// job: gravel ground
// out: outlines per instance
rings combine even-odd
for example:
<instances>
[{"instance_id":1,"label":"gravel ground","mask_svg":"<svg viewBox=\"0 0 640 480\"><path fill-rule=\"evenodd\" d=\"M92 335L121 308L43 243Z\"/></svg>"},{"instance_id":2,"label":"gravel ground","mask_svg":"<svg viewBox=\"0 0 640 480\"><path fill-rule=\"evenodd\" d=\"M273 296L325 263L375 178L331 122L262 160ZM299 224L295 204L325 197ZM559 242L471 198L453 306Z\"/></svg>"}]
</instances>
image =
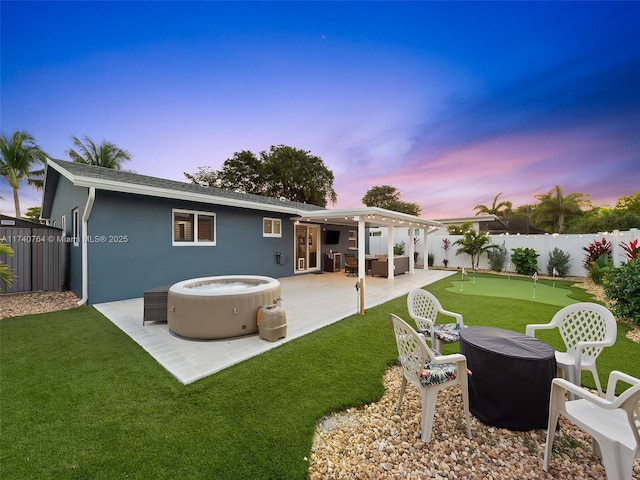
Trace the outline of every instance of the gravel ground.
<instances>
[{"instance_id":1,"label":"gravel ground","mask_svg":"<svg viewBox=\"0 0 640 480\"><path fill-rule=\"evenodd\" d=\"M552 457L548 474L542 470L546 429L518 432L484 425L472 416L472 440L466 437L464 423L461 419L462 407L459 386L444 390L439 395L431 441L426 445L420 440L421 416L420 392L414 387L407 387L401 411L397 414L392 412L398 397L402 375L400 367L394 365L384 376L385 393L380 401L360 409L351 409L324 418L318 425L312 448L309 469L311 480L346 479L392 479L485 480L563 479L570 480L607 478L601 461L591 453L591 437L561 418L560 429L554 443L556 451ZM636 459L633 479L640 479L640 465Z\"/></svg>"},{"instance_id":2,"label":"gravel ground","mask_svg":"<svg viewBox=\"0 0 640 480\"><path fill-rule=\"evenodd\" d=\"M46 292L35 292L19 294L4 294L0 295L0 319L8 317L42 313L73 308L77 307L78 298L72 292L64 291L48 291Z\"/></svg>"},{"instance_id":3,"label":"gravel ground","mask_svg":"<svg viewBox=\"0 0 640 480\"><path fill-rule=\"evenodd\" d=\"M397 414L393 412L401 381L401 369L396 366L389 369L384 378L385 393L379 402L357 409L350 409L323 418L318 424L309 461L309 472L311 480L348 479L356 480L365 479L503 480L549 479L560 478L568 480L605 479L606 475L600 460L591 454L591 438L564 420L560 422L561 430L556 437L554 454L551 461L549 474L542 470L543 449L546 437L546 430L516 432L484 425L472 416L472 440L465 437L463 421L458 420L462 411L459 387L453 387L440 393L431 442L425 445L420 439L421 412L420 395L416 388L407 386L401 412ZM0 295L0 318L75 308L79 299L72 292L54 292ZM603 300L602 289L579 278L582 287L594 294L596 299ZM636 458L632 479L640 480L640 464ZM640 342L640 329L635 329L630 337Z\"/></svg>"}]
</instances>

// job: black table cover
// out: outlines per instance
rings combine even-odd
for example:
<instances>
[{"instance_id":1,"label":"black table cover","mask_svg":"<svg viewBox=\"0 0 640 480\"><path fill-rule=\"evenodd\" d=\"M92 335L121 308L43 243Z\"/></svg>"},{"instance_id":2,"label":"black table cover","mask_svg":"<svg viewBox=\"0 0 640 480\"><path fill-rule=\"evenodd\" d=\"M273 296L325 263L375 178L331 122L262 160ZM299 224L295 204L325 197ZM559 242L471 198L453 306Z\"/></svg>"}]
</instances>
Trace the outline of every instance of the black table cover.
<instances>
[{"instance_id":1,"label":"black table cover","mask_svg":"<svg viewBox=\"0 0 640 480\"><path fill-rule=\"evenodd\" d=\"M467 365L472 374L469 378L470 411L483 423L515 431L520 431L547 427L551 381L556 375L557 368L554 349L542 341L529 336L508 330L489 327L468 327L461 330L460 349L467 359Z\"/></svg>"}]
</instances>

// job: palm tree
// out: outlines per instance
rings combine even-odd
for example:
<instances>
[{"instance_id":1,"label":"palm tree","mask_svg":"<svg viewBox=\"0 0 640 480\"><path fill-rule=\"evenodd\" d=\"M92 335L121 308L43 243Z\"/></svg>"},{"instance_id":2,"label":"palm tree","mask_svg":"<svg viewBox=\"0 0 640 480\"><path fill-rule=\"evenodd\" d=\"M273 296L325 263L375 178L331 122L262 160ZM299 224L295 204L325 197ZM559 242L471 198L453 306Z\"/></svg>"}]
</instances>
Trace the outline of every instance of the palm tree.
<instances>
[{"instance_id":1,"label":"palm tree","mask_svg":"<svg viewBox=\"0 0 640 480\"><path fill-rule=\"evenodd\" d=\"M0 263L0 283L4 284L11 287L13 283L13 273L9 266L3 263ZM14 253L10 246L2 243L0 243L0 254L13 257Z\"/></svg>"},{"instance_id":2,"label":"palm tree","mask_svg":"<svg viewBox=\"0 0 640 480\"><path fill-rule=\"evenodd\" d=\"M129 152L118 147L113 143L103 140L101 144L97 146L90 138L86 136L81 140L74 136L73 143L78 150L70 149L67 152L70 158L77 163L83 163L118 170L122 170L122 163L131 160L131 156Z\"/></svg>"},{"instance_id":3,"label":"palm tree","mask_svg":"<svg viewBox=\"0 0 640 480\"><path fill-rule=\"evenodd\" d=\"M42 188L43 183L44 169L33 170L34 165L42 165L46 163L46 155L35 142L34 138L26 132L20 131L15 131L11 137L0 135L0 175L6 179L13 192L15 211L15 216L19 218L21 214L18 191L20 187L20 182L25 180L28 184L36 187L37 189Z\"/></svg>"},{"instance_id":4,"label":"palm tree","mask_svg":"<svg viewBox=\"0 0 640 480\"><path fill-rule=\"evenodd\" d=\"M535 214L539 217L541 223L550 225L554 232L560 233L564 233L564 227L565 221L582 214L581 206L591 204L587 195L580 193L572 193L564 195L561 187L557 185L546 194L534 196L541 202L536 208Z\"/></svg>"},{"instance_id":5,"label":"palm tree","mask_svg":"<svg viewBox=\"0 0 640 480\"><path fill-rule=\"evenodd\" d=\"M500 246L490 243L491 239L487 233L483 231L477 233L474 229L470 229L464 232L464 237L455 241L453 245L461 245L456 252L456 254L466 253L471 256L472 268L477 268L479 263L480 256L484 253L499 247Z\"/></svg>"},{"instance_id":6,"label":"palm tree","mask_svg":"<svg viewBox=\"0 0 640 480\"><path fill-rule=\"evenodd\" d=\"M491 208L481 204L475 206L473 209L477 211L476 216L482 214L495 215L499 217L506 218L510 216L513 206L511 201L502 201L498 203L498 199L502 192L494 196L493 202Z\"/></svg>"}]
</instances>

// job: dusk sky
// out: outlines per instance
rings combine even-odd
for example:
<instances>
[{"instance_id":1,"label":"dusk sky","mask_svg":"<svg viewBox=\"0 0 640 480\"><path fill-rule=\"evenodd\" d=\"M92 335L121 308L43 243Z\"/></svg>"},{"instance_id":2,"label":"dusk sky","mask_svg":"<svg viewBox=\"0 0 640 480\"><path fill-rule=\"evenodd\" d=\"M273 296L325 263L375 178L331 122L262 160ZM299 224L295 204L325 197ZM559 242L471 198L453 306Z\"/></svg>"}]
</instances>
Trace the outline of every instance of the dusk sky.
<instances>
[{"instance_id":1,"label":"dusk sky","mask_svg":"<svg viewBox=\"0 0 640 480\"><path fill-rule=\"evenodd\" d=\"M200 165L220 169L224 161L243 149L259 153L281 143L319 155L335 176L336 208L361 207L365 192L375 185L392 185L400 191L402 200L420 204L423 218L436 219L475 215L475 204L491 205L495 194L518 205L536 203L535 196L560 185L565 193L588 193L596 206L614 205L617 198L640 190L640 2L169 2L55 2L1 1L1 82L0 127L5 136L19 129L30 133L51 158L67 160L73 136L109 141L130 152L133 160L123 166L140 174L185 181L184 172L195 173ZM41 193L24 186L20 192L22 212L41 203ZM0 212L14 215L12 192L2 179Z\"/></svg>"}]
</instances>

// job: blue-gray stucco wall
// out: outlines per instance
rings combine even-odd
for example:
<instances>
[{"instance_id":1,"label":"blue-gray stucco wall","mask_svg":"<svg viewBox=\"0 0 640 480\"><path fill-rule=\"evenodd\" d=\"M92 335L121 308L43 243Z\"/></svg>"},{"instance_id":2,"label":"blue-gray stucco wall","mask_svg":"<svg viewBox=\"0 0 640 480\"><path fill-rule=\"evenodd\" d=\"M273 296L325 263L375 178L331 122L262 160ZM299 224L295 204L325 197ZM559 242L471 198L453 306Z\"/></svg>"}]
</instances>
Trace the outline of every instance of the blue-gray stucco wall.
<instances>
[{"instance_id":1,"label":"blue-gray stucco wall","mask_svg":"<svg viewBox=\"0 0 640 480\"><path fill-rule=\"evenodd\" d=\"M276 261L277 250L292 258L293 228L289 215L152 197L104 191L98 191L88 224L89 274L89 303L96 303L142 297L145 290L201 276L240 274L264 275L276 278L293 275L293 261L281 266ZM174 208L216 213L216 246L172 246L172 212ZM263 217L278 218L282 220L283 234L281 238L262 237Z\"/></svg>"},{"instance_id":2,"label":"blue-gray stucco wall","mask_svg":"<svg viewBox=\"0 0 640 480\"><path fill-rule=\"evenodd\" d=\"M61 177L57 183L56 192L52 203L51 214L49 219L57 228L62 228L62 217L65 216L65 240L70 241L72 238L72 212L76 207L78 210L78 227L79 235L82 235L82 213L85 208L88 197L88 189L75 187L66 179ZM80 243L76 246L69 242L68 251L69 258L68 269L68 289L81 298L82 296L82 260Z\"/></svg>"}]
</instances>

